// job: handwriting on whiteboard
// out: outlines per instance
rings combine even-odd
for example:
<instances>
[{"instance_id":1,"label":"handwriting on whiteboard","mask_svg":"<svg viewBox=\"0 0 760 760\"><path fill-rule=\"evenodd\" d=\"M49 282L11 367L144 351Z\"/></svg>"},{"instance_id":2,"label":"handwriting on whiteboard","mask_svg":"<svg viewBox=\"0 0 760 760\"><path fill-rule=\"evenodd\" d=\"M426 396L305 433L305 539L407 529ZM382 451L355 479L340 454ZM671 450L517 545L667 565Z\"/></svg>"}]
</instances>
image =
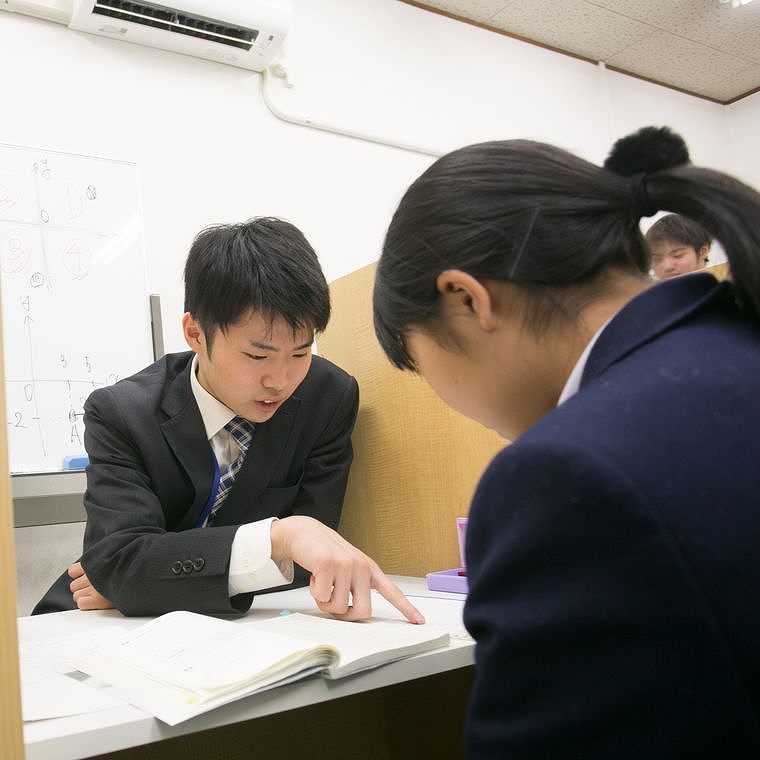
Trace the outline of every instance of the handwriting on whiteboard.
<instances>
[{"instance_id":1,"label":"handwriting on whiteboard","mask_svg":"<svg viewBox=\"0 0 760 760\"><path fill-rule=\"evenodd\" d=\"M139 370L152 361L143 242L136 168L134 164L0 144L0 276L2 282L7 424L11 473L59 471L66 456L84 455L83 405L90 392Z\"/></svg>"}]
</instances>

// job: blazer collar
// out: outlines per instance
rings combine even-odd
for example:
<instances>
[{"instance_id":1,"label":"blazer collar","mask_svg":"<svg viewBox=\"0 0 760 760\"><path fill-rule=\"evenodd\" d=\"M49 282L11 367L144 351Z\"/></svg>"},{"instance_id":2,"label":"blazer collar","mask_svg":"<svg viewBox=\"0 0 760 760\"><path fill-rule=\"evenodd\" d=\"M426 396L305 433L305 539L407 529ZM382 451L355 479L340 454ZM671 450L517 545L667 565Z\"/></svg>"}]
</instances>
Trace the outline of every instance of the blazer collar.
<instances>
[{"instance_id":1,"label":"blazer collar","mask_svg":"<svg viewBox=\"0 0 760 760\"><path fill-rule=\"evenodd\" d=\"M187 363L168 384L161 406L167 417L162 427L166 439L182 466L190 476L195 488L195 497L192 505L176 530L182 530L194 526L204 507L212 487L214 470L213 457L201 415L191 389L190 374L192 355L189 351ZM266 489L287 446L301 401L297 390L269 421L256 424L250 448L223 507L215 518L214 526L235 525L271 516L263 514L257 515L254 508L262 491Z\"/></svg>"},{"instance_id":2,"label":"blazer collar","mask_svg":"<svg viewBox=\"0 0 760 760\"><path fill-rule=\"evenodd\" d=\"M197 406L194 401L190 383L190 371L194 354L191 350L180 354L175 354L165 357L164 361L172 361L171 365L167 364L167 375L175 373L173 377L168 377L161 403L161 409L169 417L173 417L186 411L188 403L197 410Z\"/></svg>"},{"instance_id":3,"label":"blazer collar","mask_svg":"<svg viewBox=\"0 0 760 760\"><path fill-rule=\"evenodd\" d=\"M161 404L161 409L167 416L161 427L166 440L183 468L188 474L195 489L195 494L192 505L179 525L177 531L193 527L205 504L213 484L214 470L213 458L201 415L192 393L190 382L190 369L192 365L192 352L188 352L187 362L169 382Z\"/></svg>"},{"instance_id":4,"label":"blazer collar","mask_svg":"<svg viewBox=\"0 0 760 760\"><path fill-rule=\"evenodd\" d=\"M590 354L582 376L581 387L614 364L656 337L703 308L707 304L719 297L727 295L731 287L727 282L717 282L712 275L704 273L683 276L654 285L633 299L616 314L599 337Z\"/></svg>"}]
</instances>

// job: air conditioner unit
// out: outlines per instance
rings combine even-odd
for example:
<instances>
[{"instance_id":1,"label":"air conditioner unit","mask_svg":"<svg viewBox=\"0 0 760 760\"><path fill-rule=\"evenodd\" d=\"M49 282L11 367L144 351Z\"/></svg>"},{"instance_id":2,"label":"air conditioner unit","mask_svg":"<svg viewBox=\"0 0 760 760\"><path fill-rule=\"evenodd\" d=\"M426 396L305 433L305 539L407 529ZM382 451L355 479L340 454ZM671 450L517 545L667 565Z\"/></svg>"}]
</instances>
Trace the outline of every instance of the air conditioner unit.
<instances>
[{"instance_id":1,"label":"air conditioner unit","mask_svg":"<svg viewBox=\"0 0 760 760\"><path fill-rule=\"evenodd\" d=\"M74 0L69 28L121 40L168 50L261 72L273 60L287 33L291 15L291 0L177 0L171 6L142 1L112 0Z\"/></svg>"}]
</instances>

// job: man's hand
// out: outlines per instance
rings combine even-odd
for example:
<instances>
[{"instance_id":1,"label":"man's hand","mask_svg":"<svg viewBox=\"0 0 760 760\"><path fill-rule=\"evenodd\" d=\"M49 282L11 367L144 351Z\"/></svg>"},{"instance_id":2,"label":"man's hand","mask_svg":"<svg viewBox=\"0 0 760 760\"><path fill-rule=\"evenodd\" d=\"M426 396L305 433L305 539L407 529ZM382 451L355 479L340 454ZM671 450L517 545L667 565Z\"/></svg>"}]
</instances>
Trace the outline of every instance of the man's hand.
<instances>
[{"instance_id":1,"label":"man's hand","mask_svg":"<svg viewBox=\"0 0 760 760\"><path fill-rule=\"evenodd\" d=\"M86 610L107 609L115 607L112 603L104 597L92 586L80 562L78 562L68 567L68 575L73 579L70 588L74 601L80 610Z\"/></svg>"},{"instance_id":2,"label":"man's hand","mask_svg":"<svg viewBox=\"0 0 760 760\"><path fill-rule=\"evenodd\" d=\"M375 589L411 622L417 624L425 623L424 617L406 598L399 588L384 574L375 562L344 539L339 534L313 518L302 516L292 516L271 522L272 559L277 563L288 557L311 573L310 589L319 609L339 619L353 621L372 617L371 589Z\"/></svg>"}]
</instances>

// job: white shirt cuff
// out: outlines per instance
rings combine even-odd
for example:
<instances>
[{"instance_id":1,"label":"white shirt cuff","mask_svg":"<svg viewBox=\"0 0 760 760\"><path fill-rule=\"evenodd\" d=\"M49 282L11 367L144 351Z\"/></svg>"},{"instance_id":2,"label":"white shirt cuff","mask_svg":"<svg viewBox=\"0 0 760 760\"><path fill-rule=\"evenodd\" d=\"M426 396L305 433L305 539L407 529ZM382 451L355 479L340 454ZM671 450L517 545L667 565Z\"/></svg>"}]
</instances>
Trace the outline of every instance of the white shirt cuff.
<instances>
[{"instance_id":1,"label":"white shirt cuff","mask_svg":"<svg viewBox=\"0 0 760 760\"><path fill-rule=\"evenodd\" d=\"M241 525L236 532L231 549L229 577L228 581L229 595L233 596L238 594L257 591L290 583L294 578L293 561L286 559L279 565L271 559L271 524L276 518L266 519Z\"/></svg>"}]
</instances>

